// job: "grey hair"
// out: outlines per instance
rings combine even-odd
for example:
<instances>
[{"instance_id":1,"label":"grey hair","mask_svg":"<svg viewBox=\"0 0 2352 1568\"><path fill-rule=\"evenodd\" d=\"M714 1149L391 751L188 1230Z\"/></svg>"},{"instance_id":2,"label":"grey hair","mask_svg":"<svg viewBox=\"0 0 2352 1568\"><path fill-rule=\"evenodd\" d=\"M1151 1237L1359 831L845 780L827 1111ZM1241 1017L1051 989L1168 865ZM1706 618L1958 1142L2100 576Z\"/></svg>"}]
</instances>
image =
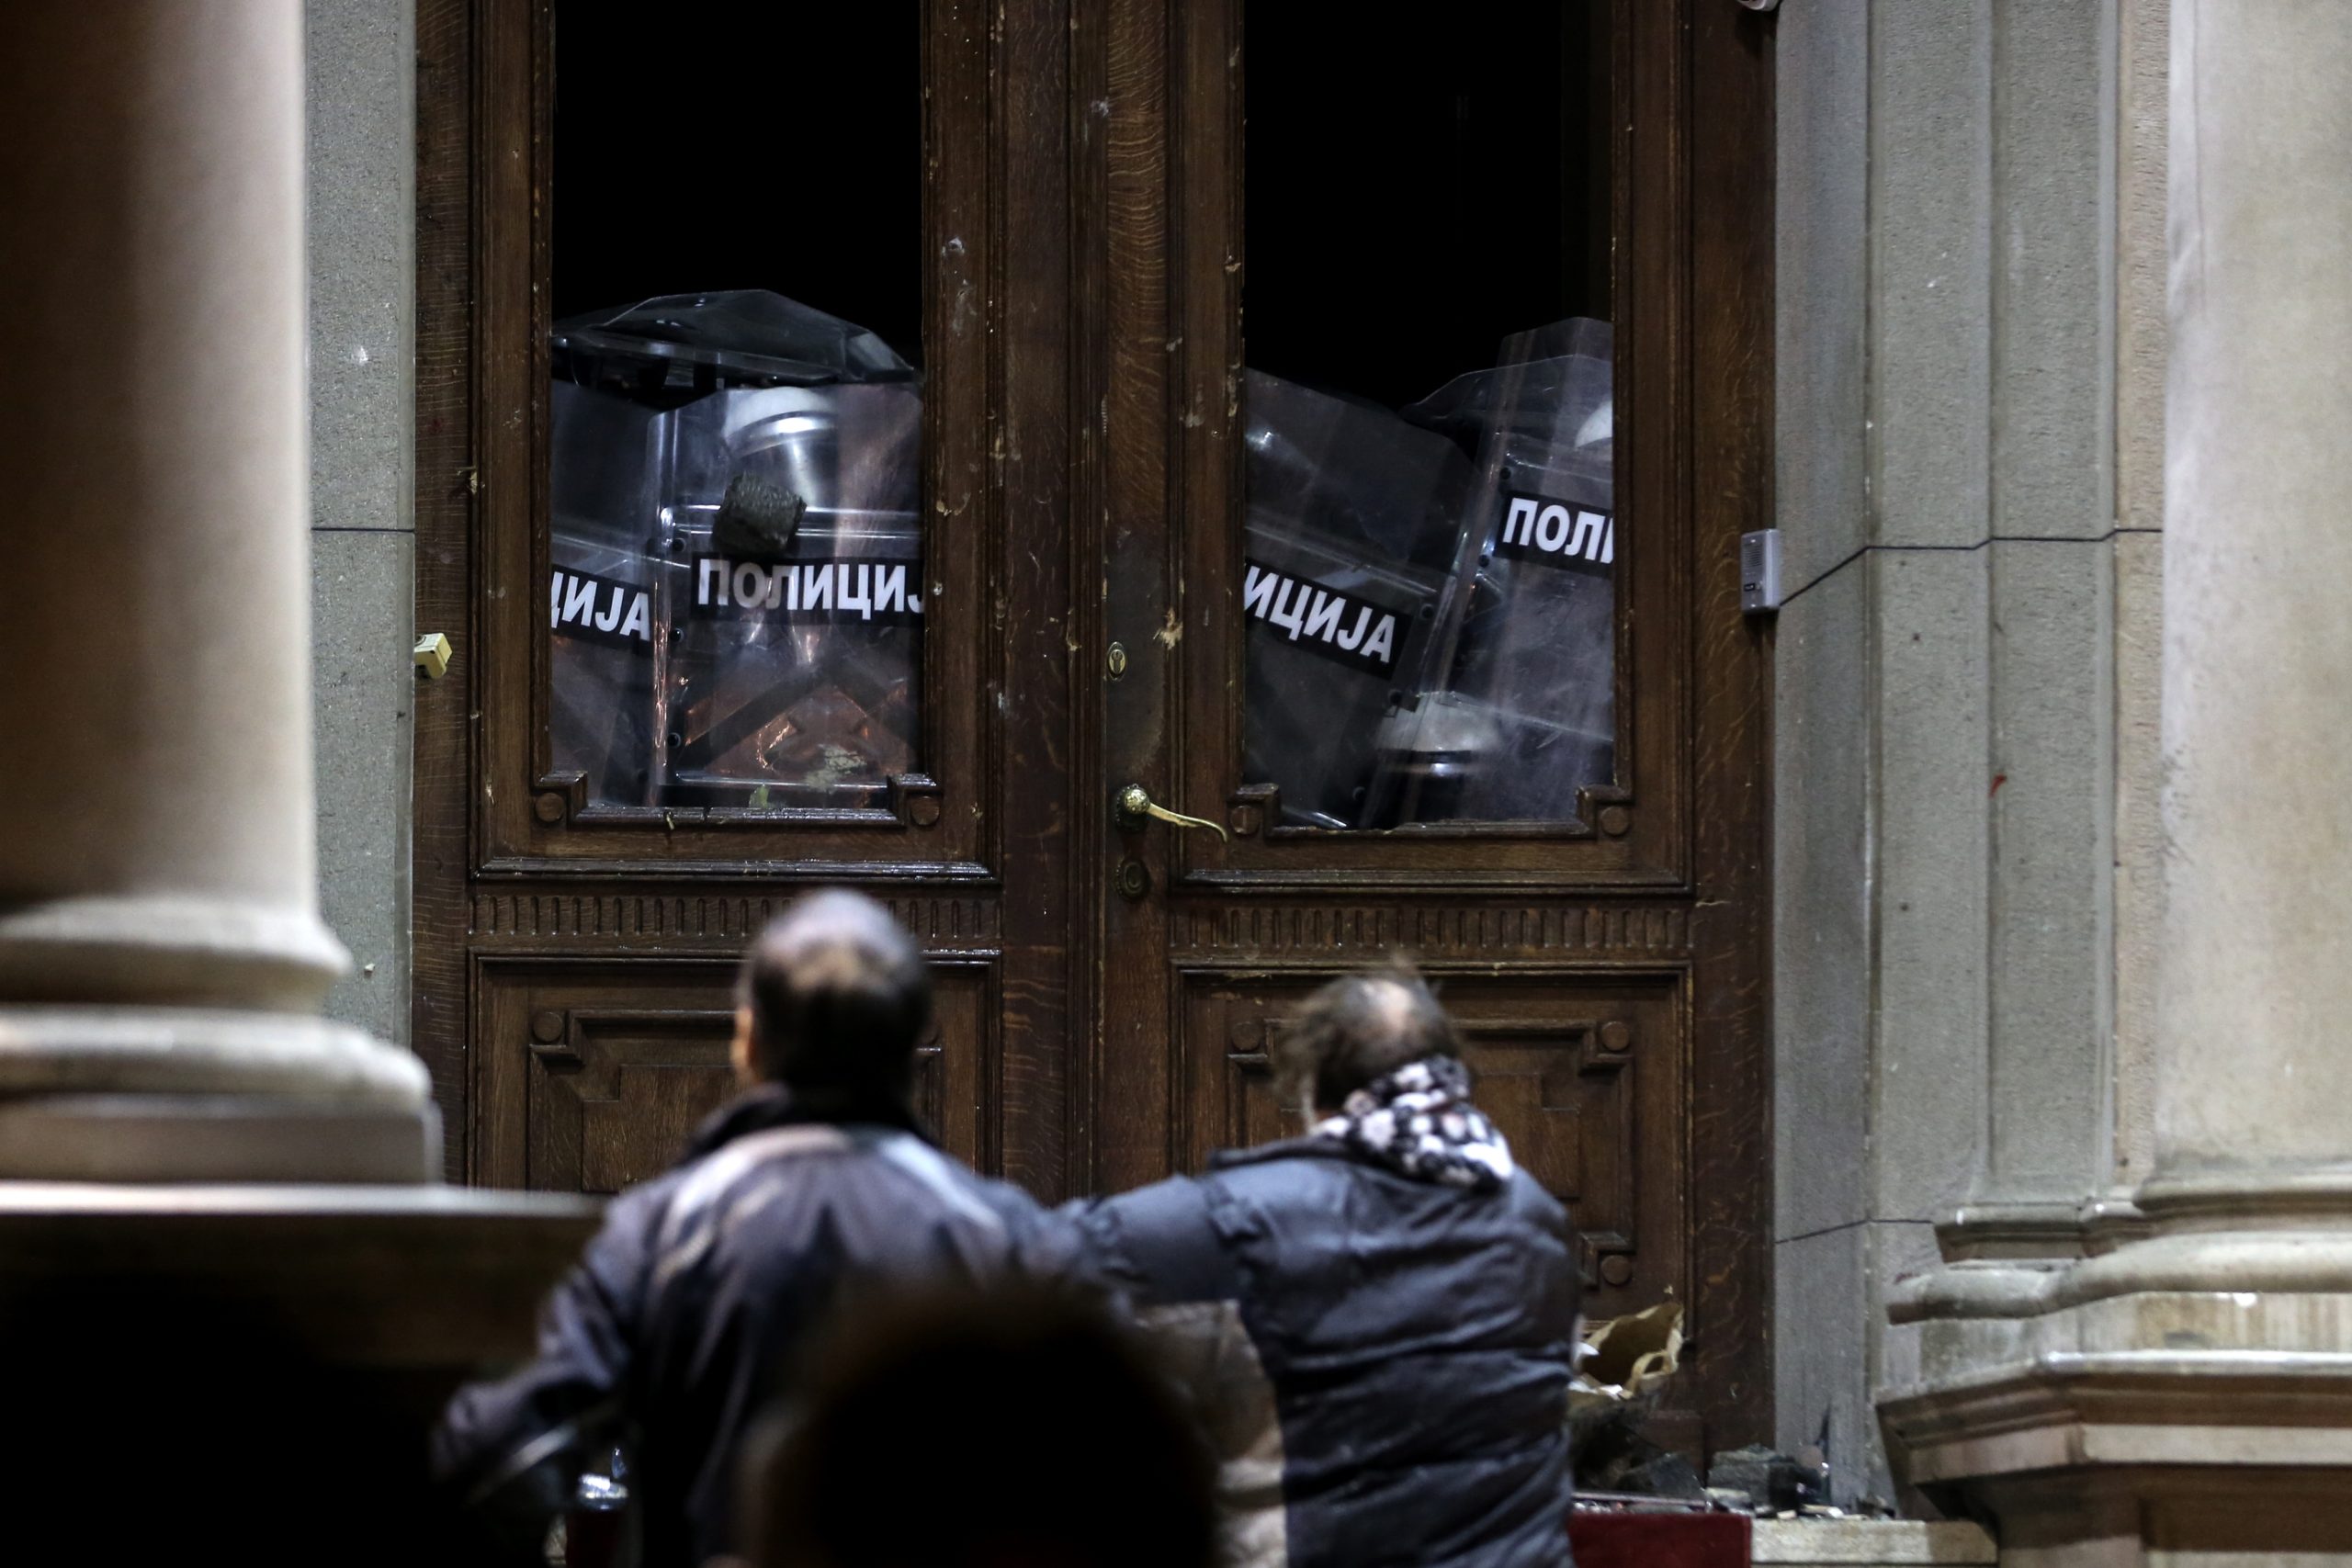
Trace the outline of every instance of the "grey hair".
<instances>
[{"instance_id":1,"label":"grey hair","mask_svg":"<svg viewBox=\"0 0 2352 1568\"><path fill-rule=\"evenodd\" d=\"M1408 961L1398 958L1381 967L1334 980L1317 989L1291 1019L1271 1046L1278 1095L1283 1104L1312 1110L1339 1108L1350 1093L1411 1062L1433 1055L1460 1056L1460 1041L1453 1022L1427 984Z\"/></svg>"}]
</instances>

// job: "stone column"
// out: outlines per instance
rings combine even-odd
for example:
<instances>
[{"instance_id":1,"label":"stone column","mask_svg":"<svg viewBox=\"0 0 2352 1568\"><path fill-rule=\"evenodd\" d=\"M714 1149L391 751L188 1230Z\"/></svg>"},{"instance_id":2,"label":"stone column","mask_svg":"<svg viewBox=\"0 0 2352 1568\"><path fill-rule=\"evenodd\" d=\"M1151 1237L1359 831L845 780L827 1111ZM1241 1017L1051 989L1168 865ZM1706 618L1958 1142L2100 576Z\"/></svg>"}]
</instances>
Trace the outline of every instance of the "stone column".
<instances>
[{"instance_id":1,"label":"stone column","mask_svg":"<svg viewBox=\"0 0 2352 1568\"><path fill-rule=\"evenodd\" d=\"M0 586L0 1178L424 1179L439 1163L422 1064L314 1013L345 957L316 913L309 681L301 6L296 1L28 0L0 24L0 492L10 512Z\"/></svg>"},{"instance_id":2,"label":"stone column","mask_svg":"<svg viewBox=\"0 0 2352 1568\"><path fill-rule=\"evenodd\" d=\"M83 1523L135 1552L160 1535L236 1537L257 1560L284 1561L300 1529L336 1528L275 1456L335 1455L379 1502L357 1556L446 1561L422 1475L428 1424L458 1379L527 1351L534 1305L595 1223L585 1201L441 1187L424 1072L414 1058L314 1016L343 956L314 904L305 519L302 6L300 0L17 0L0 10L0 1339L17 1352L6 1387L13 1432L89 1436L100 1365L129 1357L173 1442L167 1507ZM253 1463L247 1427L287 1444Z\"/></svg>"},{"instance_id":3,"label":"stone column","mask_svg":"<svg viewBox=\"0 0 2352 1568\"><path fill-rule=\"evenodd\" d=\"M2352 1011L2352 531L2344 515L2352 479L2352 8L2331 0L2177 0L2172 10L2169 314L2162 668L2165 915L2154 1076L2155 1171L2137 1193L2150 1233L2070 1266L2030 1270L1959 1265L1912 1283L1894 1315L1922 1325L1922 1382L1881 1403L1913 1482L1998 1516L2005 1555L2045 1568L2157 1561L2352 1562L2352 1055L2345 1035Z\"/></svg>"},{"instance_id":4,"label":"stone column","mask_svg":"<svg viewBox=\"0 0 2352 1568\"><path fill-rule=\"evenodd\" d=\"M2163 708L2166 907L2158 1034L2157 1175L2142 1194L2153 1215L2198 1213L2201 1224L2256 1224L2312 1211L2352 1224L2352 8L2320 0L2200 0L2177 7L2173 97L2171 297Z\"/></svg>"}]
</instances>

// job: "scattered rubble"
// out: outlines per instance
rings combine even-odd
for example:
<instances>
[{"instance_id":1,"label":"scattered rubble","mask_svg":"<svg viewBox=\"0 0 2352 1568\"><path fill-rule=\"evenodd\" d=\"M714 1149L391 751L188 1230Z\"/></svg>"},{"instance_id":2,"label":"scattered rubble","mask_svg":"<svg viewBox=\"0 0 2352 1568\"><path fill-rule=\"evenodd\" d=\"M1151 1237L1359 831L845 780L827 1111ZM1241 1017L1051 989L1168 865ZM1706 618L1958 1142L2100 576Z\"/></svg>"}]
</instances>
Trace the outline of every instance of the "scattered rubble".
<instances>
[{"instance_id":1,"label":"scattered rubble","mask_svg":"<svg viewBox=\"0 0 2352 1568\"><path fill-rule=\"evenodd\" d=\"M1713 1456L1706 1481L1710 1489L1745 1495L1750 1512L1794 1510L1810 1506L1825 1506L1828 1500L1826 1465L1811 1465L1761 1445L1752 1445Z\"/></svg>"},{"instance_id":2,"label":"scattered rubble","mask_svg":"<svg viewBox=\"0 0 2352 1568\"><path fill-rule=\"evenodd\" d=\"M1844 1518L1883 1510L1883 1504L1850 1510L1829 1504L1826 1438L1799 1457L1756 1445L1714 1455L1703 1480L1688 1458L1652 1440L1642 1428L1679 1365L1682 1344L1680 1303L1668 1302L1644 1311L1589 1325L1568 1396L1577 1506L1588 1509L1658 1509L1729 1512L1780 1518Z\"/></svg>"}]
</instances>

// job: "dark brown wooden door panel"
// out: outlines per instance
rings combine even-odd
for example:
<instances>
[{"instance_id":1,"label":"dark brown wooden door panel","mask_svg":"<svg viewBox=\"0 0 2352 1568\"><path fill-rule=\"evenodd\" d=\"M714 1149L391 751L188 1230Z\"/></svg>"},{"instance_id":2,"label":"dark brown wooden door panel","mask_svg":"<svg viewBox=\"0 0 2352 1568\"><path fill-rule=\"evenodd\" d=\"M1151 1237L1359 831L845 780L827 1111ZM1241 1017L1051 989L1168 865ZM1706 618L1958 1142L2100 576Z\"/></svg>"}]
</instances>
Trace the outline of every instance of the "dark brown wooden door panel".
<instances>
[{"instance_id":1,"label":"dark brown wooden door panel","mask_svg":"<svg viewBox=\"0 0 2352 1568\"><path fill-rule=\"evenodd\" d=\"M550 767L550 305L556 171L567 156L555 115L559 0L422 0L418 22L418 616L457 645L448 677L419 684L416 715L414 1035L450 1127L449 1176L482 1183L605 1186L669 1158L677 1133L725 1084L710 1055L733 959L764 922L809 885L852 884L881 897L942 964L942 1047L925 1072L927 1105L950 1149L1053 1197L1070 1190L1068 1016L1089 964L1069 792L1087 744L1080 728L1068 517L1075 441L1068 403L1069 16L1056 7L1001 14L967 0L922 0L906 51L858 62L872 112L921 123L921 153L872 186L873 200L920 209L922 419L921 732L913 767L858 810L616 807ZM764 185L731 214L695 213L696 231L749 234L738 268L660 280L647 293L753 286L789 294L810 225L859 223L859 211L806 214ZM779 99L741 145L824 157L841 125L810 141ZM578 1066L526 1043L537 1013L555 1014ZM741 35L732 11L703 31L715 41ZM809 17L811 24L854 30L865 13ZM668 37L694 37L697 23L681 13ZM575 93L572 110L616 97ZM598 19L582 6L570 36ZM787 244L762 230L793 224Z\"/></svg>"},{"instance_id":2,"label":"dark brown wooden door panel","mask_svg":"<svg viewBox=\"0 0 2352 1568\"><path fill-rule=\"evenodd\" d=\"M526 1058L529 1161L527 1186L610 1195L669 1168L700 1121L727 1100L734 1088L726 1055L732 1016L722 1010L586 1006L535 1014ZM549 1016L563 1021L558 1039L543 1042L537 1037Z\"/></svg>"},{"instance_id":3,"label":"dark brown wooden door panel","mask_svg":"<svg viewBox=\"0 0 2352 1568\"><path fill-rule=\"evenodd\" d=\"M1433 969L1430 976L1461 1028L1481 1108L1493 1117L1523 1168L1569 1208L1579 1229L1591 1312L1597 1316L1689 1293L1686 1105L1690 1049L1686 976L1677 970L1637 972L1515 967L1505 973ZM1170 1025L1181 1089L1171 1129L1174 1164L1196 1172L1216 1151L1295 1135L1304 1127L1297 1111L1276 1103L1270 1056L1291 1012L1333 970L1253 972L1185 967L1177 976L1178 1013Z\"/></svg>"},{"instance_id":4,"label":"dark brown wooden door panel","mask_svg":"<svg viewBox=\"0 0 2352 1568\"><path fill-rule=\"evenodd\" d=\"M1102 1024L1087 1070L1095 1181L1125 1187L1283 1126L1264 1076L1265 1032L1317 980L1397 947L1418 957L1464 1018L1484 1101L1588 1235L1596 1313L1676 1297L1689 1303L1693 1439L1731 1444L1765 1435L1762 858L1767 639L1737 613L1739 534L1769 521L1762 457L1769 320L1769 23L1713 0L1592 0L1608 17L1606 206L1613 330L1616 538L1614 775L1557 822L1450 822L1371 832L1285 825L1275 792L1245 775L1246 373L1258 366L1245 174L1255 79L1243 0L1111 0L1080 8L1080 82L1110 120L1080 182L1105 231L1093 280L1102 315L1083 405L1104 411L1102 637L1131 651L1127 672L1101 694L1103 792L1136 784L1166 807L1215 819L1232 835L1125 819L1104 853L1126 861L1104 909ZM1351 244L1442 243L1436 234L1400 237L1370 209ZM1480 213L1475 233L1508 244L1509 218ZM1396 299L1396 310L1447 310L1448 300ZM1351 156L1340 135L1320 157ZM1306 78L1270 90L1314 93Z\"/></svg>"},{"instance_id":5,"label":"dark brown wooden door panel","mask_svg":"<svg viewBox=\"0 0 2352 1568\"><path fill-rule=\"evenodd\" d=\"M733 1025L733 961L719 959L631 960L546 958L483 961L478 969L481 1125L476 1128L474 1167L492 1185L609 1194L659 1173L675 1161L695 1126L735 1091L727 1053ZM994 963L988 958L958 955L933 960L937 1020L918 1057L916 1108L949 1152L984 1170L998 1167L997 1018L1001 1010Z\"/></svg>"}]
</instances>

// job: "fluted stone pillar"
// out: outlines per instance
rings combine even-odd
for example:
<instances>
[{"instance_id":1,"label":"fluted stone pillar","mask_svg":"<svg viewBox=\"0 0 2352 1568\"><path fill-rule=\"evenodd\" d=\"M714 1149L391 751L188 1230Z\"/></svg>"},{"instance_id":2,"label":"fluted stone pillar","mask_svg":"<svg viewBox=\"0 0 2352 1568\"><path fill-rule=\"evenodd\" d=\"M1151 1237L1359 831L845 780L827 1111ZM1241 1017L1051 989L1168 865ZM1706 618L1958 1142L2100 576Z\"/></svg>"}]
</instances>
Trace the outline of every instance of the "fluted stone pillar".
<instances>
[{"instance_id":1,"label":"fluted stone pillar","mask_svg":"<svg viewBox=\"0 0 2352 1568\"><path fill-rule=\"evenodd\" d=\"M298 0L28 0L0 25L0 495L8 512L0 544L0 1178L424 1179L439 1164L424 1074L415 1058L315 1015L345 957L317 915L309 682L301 6Z\"/></svg>"},{"instance_id":2,"label":"fluted stone pillar","mask_svg":"<svg viewBox=\"0 0 2352 1568\"><path fill-rule=\"evenodd\" d=\"M2352 7L2329 0L2177 0L2172 10L2169 310L2163 665L2165 917L2154 1091L2157 1165L2136 1199L2150 1233L2072 1265L2030 1269L1959 1264L1916 1281L1895 1303L1895 1316L1922 1325L1923 1382L1881 1404L1913 1483L1999 1516L2005 1555L2042 1567L2188 1559L2352 1562Z\"/></svg>"}]
</instances>

